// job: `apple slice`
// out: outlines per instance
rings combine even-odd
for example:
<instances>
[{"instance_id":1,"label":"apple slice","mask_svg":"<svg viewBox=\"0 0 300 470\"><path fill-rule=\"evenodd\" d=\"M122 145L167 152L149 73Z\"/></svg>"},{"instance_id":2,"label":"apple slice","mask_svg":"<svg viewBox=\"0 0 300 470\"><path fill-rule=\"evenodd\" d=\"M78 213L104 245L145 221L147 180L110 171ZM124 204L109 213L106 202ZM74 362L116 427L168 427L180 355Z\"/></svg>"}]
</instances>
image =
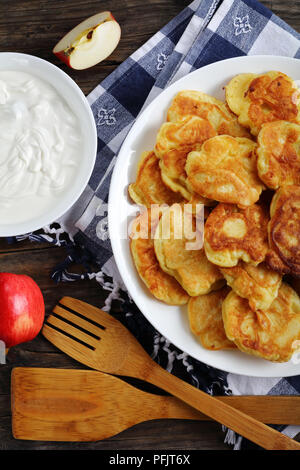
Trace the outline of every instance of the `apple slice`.
<instances>
[{"instance_id":1,"label":"apple slice","mask_svg":"<svg viewBox=\"0 0 300 470\"><path fill-rule=\"evenodd\" d=\"M60 40L54 48L53 52L56 56L70 67L79 70L85 69L93 66L102 61L110 55L117 46L119 42L121 34L121 28L113 16L110 11L105 11L88 18L75 27Z\"/></svg>"}]
</instances>

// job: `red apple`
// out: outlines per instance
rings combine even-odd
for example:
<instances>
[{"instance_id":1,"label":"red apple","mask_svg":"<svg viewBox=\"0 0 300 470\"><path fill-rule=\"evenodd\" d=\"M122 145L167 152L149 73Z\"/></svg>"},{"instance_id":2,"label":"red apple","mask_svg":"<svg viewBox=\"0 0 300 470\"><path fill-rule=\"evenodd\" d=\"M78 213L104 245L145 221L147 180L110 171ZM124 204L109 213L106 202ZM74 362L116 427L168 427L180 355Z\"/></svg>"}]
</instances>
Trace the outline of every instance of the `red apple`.
<instances>
[{"instance_id":1,"label":"red apple","mask_svg":"<svg viewBox=\"0 0 300 470\"><path fill-rule=\"evenodd\" d=\"M70 67L79 70L88 68L93 66L100 62L109 56L117 46L119 42L121 34L121 30L119 25L113 16L110 11L105 11L89 18L79 24L63 37L53 49L53 53Z\"/></svg>"},{"instance_id":2,"label":"red apple","mask_svg":"<svg viewBox=\"0 0 300 470\"><path fill-rule=\"evenodd\" d=\"M6 348L31 340L38 334L43 324L45 313L45 308L43 296L40 289L33 279L28 276L9 273L0 273L0 340L4 341Z\"/></svg>"}]
</instances>

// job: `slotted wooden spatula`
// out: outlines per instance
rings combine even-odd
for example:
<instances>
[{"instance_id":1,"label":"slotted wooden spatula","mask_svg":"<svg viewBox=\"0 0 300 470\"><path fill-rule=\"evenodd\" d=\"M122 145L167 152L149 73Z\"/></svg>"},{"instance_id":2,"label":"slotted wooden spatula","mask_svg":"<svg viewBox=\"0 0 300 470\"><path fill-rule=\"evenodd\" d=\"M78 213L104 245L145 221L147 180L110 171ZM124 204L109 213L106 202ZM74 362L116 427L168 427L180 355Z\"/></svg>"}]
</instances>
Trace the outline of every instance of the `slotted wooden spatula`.
<instances>
[{"instance_id":1,"label":"slotted wooden spatula","mask_svg":"<svg viewBox=\"0 0 300 470\"><path fill-rule=\"evenodd\" d=\"M139 390L116 377L96 371L86 370L73 370L38 368L14 368L12 374L11 383L12 422L13 434L16 439L55 441L92 441L104 439L113 436L138 423L149 420L167 418L198 420L209 420L209 418L178 399L170 396L159 396ZM243 411L260 420L275 424L300 424L300 397L262 396L227 396L217 398Z\"/></svg>"},{"instance_id":2,"label":"slotted wooden spatula","mask_svg":"<svg viewBox=\"0 0 300 470\"><path fill-rule=\"evenodd\" d=\"M86 303L69 297L64 297L60 302L60 306L55 307L54 314L49 316L43 330L44 336L67 354L90 367L108 373L136 377L148 381L169 392L203 413L266 449L273 450L300 450L300 443L293 440L225 403L199 390L166 371L151 359L134 337L120 322L101 310Z\"/></svg>"}]
</instances>

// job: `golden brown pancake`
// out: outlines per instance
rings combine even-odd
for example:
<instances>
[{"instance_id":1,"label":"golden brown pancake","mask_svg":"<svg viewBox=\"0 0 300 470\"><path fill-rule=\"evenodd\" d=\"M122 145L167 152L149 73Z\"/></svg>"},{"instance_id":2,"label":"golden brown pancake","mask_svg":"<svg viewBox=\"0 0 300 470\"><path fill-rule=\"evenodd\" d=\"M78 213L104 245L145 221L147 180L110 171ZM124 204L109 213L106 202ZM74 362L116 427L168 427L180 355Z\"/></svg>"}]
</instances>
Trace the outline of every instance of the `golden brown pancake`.
<instances>
[{"instance_id":1,"label":"golden brown pancake","mask_svg":"<svg viewBox=\"0 0 300 470\"><path fill-rule=\"evenodd\" d=\"M250 137L249 132L239 124L236 117L229 109L225 103L200 91L189 90L185 90L179 92L174 98L171 106L168 111L167 120L173 122L182 120L191 115L205 119L210 122L218 135L225 134L237 137Z\"/></svg>"},{"instance_id":2,"label":"golden brown pancake","mask_svg":"<svg viewBox=\"0 0 300 470\"><path fill-rule=\"evenodd\" d=\"M154 251L154 243L150 233L154 232L159 220L158 213L153 216L151 221L151 211L148 209L138 216L134 222L132 229L130 244L131 251L136 268L141 278L152 294L158 299L172 305L181 305L187 303L189 297L180 285L174 278L163 271L160 267Z\"/></svg>"},{"instance_id":3,"label":"golden brown pancake","mask_svg":"<svg viewBox=\"0 0 300 470\"><path fill-rule=\"evenodd\" d=\"M286 121L276 121L263 125L258 135L257 162L258 175L265 185L272 189L276 189L281 186L295 184L300 186L300 126Z\"/></svg>"},{"instance_id":4,"label":"golden brown pancake","mask_svg":"<svg viewBox=\"0 0 300 470\"><path fill-rule=\"evenodd\" d=\"M164 211L156 230L155 235L154 245L156 256L163 271L172 276L177 280L190 296L195 296L205 294L224 285L224 279L218 268L208 261L202 247L203 243L203 224L197 231L195 216L190 212L184 212L184 205L175 204Z\"/></svg>"},{"instance_id":5,"label":"golden brown pancake","mask_svg":"<svg viewBox=\"0 0 300 470\"><path fill-rule=\"evenodd\" d=\"M259 310L255 312L251 309L247 300L239 296L233 291L230 292L223 302L223 318L225 330L227 337L236 344L241 351L275 362L287 362L295 352L299 351L300 347L300 300L297 294L289 285L282 283L276 298L267 310Z\"/></svg>"},{"instance_id":6,"label":"golden brown pancake","mask_svg":"<svg viewBox=\"0 0 300 470\"><path fill-rule=\"evenodd\" d=\"M130 184L128 190L131 197L135 203L149 207L153 204L166 204L170 205L176 202L182 201L182 198L179 194L172 191L164 184L161 177L161 173L159 165L159 160L153 151L143 152L140 160L138 166L136 181L135 183Z\"/></svg>"},{"instance_id":7,"label":"golden brown pancake","mask_svg":"<svg viewBox=\"0 0 300 470\"><path fill-rule=\"evenodd\" d=\"M272 269L280 273L293 275L299 277L300 275L300 186L292 185L288 185L277 190L272 200L270 211L271 219L268 225L268 233L270 249L266 257L266 261Z\"/></svg>"},{"instance_id":8,"label":"golden brown pancake","mask_svg":"<svg viewBox=\"0 0 300 470\"><path fill-rule=\"evenodd\" d=\"M162 178L164 182L171 190L179 192L186 200L190 200L194 192L187 186L186 179L185 165L187 156L190 151L195 148L200 148L203 142L216 134L213 127L208 121L195 116L189 116L179 122L169 122L162 125L158 133L155 148L155 153L160 159L160 165Z\"/></svg>"},{"instance_id":9,"label":"golden brown pancake","mask_svg":"<svg viewBox=\"0 0 300 470\"><path fill-rule=\"evenodd\" d=\"M200 151L193 151L188 155L185 168L187 175L189 184L194 192L204 197L222 202L237 204L241 207L253 205L258 199L264 187L257 175L255 148L256 150L256 145L253 141L246 138L236 138L224 135L214 137L206 141L202 146Z\"/></svg>"},{"instance_id":10,"label":"golden brown pancake","mask_svg":"<svg viewBox=\"0 0 300 470\"><path fill-rule=\"evenodd\" d=\"M268 249L267 236L267 230L268 218L266 213L262 207L254 205L245 209L240 209L234 205L220 203L209 215L205 224L204 235L204 247L207 258L213 263L219 266L226 267L236 266L240 260L256 265L264 261Z\"/></svg>"},{"instance_id":11,"label":"golden brown pancake","mask_svg":"<svg viewBox=\"0 0 300 470\"><path fill-rule=\"evenodd\" d=\"M277 295L281 282L282 276L268 268L264 263L255 266L241 261L238 265L230 268L220 268L220 269L226 280L228 285L241 297L248 299L250 308L255 311L259 309L264 310L268 309Z\"/></svg>"},{"instance_id":12,"label":"golden brown pancake","mask_svg":"<svg viewBox=\"0 0 300 470\"><path fill-rule=\"evenodd\" d=\"M199 339L203 347L210 350L230 349L234 349L236 348L235 344L228 339L225 333L222 315L222 303L230 290L227 286L221 289L207 294L190 298L188 305L188 312L190 328L191 330Z\"/></svg>"},{"instance_id":13,"label":"golden brown pancake","mask_svg":"<svg viewBox=\"0 0 300 470\"><path fill-rule=\"evenodd\" d=\"M290 77L278 71L272 71L262 74L254 74L250 73L237 75L232 79L226 87L226 100L231 110L238 116L238 120L241 125L249 128L252 134L256 136L259 132L261 127L264 123L281 120L289 121L300 124L300 95L296 85Z\"/></svg>"}]
</instances>

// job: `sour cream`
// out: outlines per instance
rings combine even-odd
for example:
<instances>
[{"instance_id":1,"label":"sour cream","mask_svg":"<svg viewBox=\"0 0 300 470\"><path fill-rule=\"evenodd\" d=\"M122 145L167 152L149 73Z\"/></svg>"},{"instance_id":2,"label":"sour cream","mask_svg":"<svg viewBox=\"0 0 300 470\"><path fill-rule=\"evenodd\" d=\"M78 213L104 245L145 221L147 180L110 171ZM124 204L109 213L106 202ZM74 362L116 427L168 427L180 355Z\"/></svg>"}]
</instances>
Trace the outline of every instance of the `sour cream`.
<instances>
[{"instance_id":1,"label":"sour cream","mask_svg":"<svg viewBox=\"0 0 300 470\"><path fill-rule=\"evenodd\" d=\"M27 73L14 71L0 71L0 218L1 224L9 224L27 221L46 213L57 204L60 198L71 185L82 155L83 143L79 121L63 98L52 86L35 76Z\"/></svg>"}]
</instances>

